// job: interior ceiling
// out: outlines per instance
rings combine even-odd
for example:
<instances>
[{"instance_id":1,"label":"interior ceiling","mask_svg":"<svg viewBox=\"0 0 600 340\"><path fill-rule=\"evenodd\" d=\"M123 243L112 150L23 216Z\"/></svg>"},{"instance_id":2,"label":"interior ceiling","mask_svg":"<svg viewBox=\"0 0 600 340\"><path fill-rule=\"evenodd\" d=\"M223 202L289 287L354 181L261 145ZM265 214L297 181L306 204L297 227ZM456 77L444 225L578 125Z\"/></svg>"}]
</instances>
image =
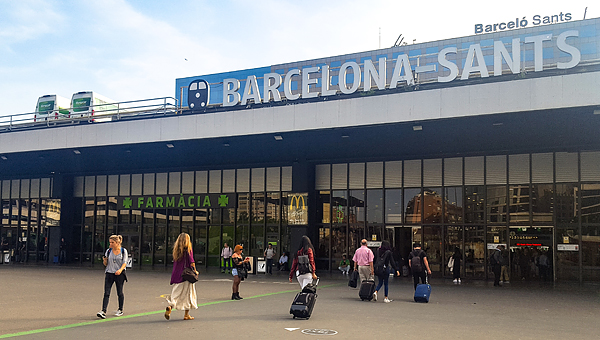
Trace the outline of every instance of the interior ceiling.
<instances>
[{"instance_id":1,"label":"interior ceiling","mask_svg":"<svg viewBox=\"0 0 600 340\"><path fill-rule=\"evenodd\" d=\"M600 115L593 115L595 107L561 109L414 122L334 129L281 133L282 140L275 140L276 134L253 135L237 137L172 141L173 148L167 147L168 142L81 148L78 155L71 149L5 154L6 159L0 159L0 173L3 178L23 178L53 174L114 174L118 173L230 168L278 165L289 165L295 162L341 162L394 160L496 154L600 149L600 140L597 135L600 127ZM414 126L421 126L423 130L415 130Z\"/></svg>"}]
</instances>

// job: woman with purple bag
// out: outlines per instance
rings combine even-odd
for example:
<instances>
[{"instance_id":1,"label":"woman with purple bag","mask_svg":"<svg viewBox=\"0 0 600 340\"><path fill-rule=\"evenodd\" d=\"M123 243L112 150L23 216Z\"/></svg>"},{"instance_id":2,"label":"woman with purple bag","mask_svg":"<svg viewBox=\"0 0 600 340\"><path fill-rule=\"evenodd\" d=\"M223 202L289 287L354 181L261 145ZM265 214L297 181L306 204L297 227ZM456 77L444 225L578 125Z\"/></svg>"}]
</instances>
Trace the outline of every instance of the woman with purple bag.
<instances>
[{"instance_id":1,"label":"woman with purple bag","mask_svg":"<svg viewBox=\"0 0 600 340\"><path fill-rule=\"evenodd\" d=\"M167 297L168 304L164 316L169 321L172 309L184 310L184 320L192 320L195 318L189 315L189 309L197 309L197 297L195 287L195 283L191 283L182 278L182 274L185 268L191 267L196 274L198 274L195 265L190 237L187 233L181 233L177 239L173 247L173 269L170 284L175 286L173 286L171 295Z\"/></svg>"}]
</instances>

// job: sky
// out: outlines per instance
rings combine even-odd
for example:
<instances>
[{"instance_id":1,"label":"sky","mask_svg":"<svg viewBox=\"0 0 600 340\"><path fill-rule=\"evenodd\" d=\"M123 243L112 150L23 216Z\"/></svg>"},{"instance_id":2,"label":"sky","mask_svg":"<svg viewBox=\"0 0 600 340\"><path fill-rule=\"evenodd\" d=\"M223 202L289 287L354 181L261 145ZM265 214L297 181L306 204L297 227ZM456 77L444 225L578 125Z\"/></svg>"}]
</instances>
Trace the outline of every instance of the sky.
<instances>
[{"instance_id":1,"label":"sky","mask_svg":"<svg viewBox=\"0 0 600 340\"><path fill-rule=\"evenodd\" d=\"M56 94L70 99L73 92L94 91L117 102L162 97L175 97L175 79L180 78L260 67L391 47L401 33L407 43L420 43L474 35L475 24L490 24L513 21L516 17L531 20L534 15L547 16L570 12L574 20L582 20L587 6L586 19L600 17L600 6L594 1L571 0L567 1L445 1L431 0L427 2L414 1L292 0L180 0L174 1L146 0L0 0L0 116L34 112L38 96Z\"/></svg>"}]
</instances>

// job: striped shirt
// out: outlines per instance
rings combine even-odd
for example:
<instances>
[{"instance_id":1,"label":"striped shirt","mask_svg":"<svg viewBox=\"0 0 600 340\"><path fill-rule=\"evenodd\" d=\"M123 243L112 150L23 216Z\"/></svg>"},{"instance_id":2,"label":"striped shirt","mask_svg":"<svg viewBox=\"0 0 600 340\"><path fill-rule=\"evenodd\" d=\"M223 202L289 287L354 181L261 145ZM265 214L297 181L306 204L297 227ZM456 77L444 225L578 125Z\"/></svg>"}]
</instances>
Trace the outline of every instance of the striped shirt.
<instances>
[{"instance_id":1,"label":"striped shirt","mask_svg":"<svg viewBox=\"0 0 600 340\"><path fill-rule=\"evenodd\" d=\"M121 252L118 256L114 254L110 247L105 254L108 258L105 273L114 273L122 268L123 263L127 263L128 259L128 254L125 248L121 247Z\"/></svg>"}]
</instances>

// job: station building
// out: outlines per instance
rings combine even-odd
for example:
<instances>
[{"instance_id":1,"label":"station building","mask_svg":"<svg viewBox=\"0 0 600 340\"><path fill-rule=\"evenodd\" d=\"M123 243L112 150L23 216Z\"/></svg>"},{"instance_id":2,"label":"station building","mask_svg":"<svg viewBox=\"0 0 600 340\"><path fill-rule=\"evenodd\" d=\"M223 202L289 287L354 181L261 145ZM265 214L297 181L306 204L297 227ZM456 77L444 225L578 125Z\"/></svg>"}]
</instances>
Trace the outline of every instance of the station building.
<instances>
[{"instance_id":1,"label":"station building","mask_svg":"<svg viewBox=\"0 0 600 340\"><path fill-rule=\"evenodd\" d=\"M6 130L0 133L0 186L3 214L1 224L3 262L52 263L60 256L61 238L68 264L87 266L99 265L110 234L123 234L135 268L170 268L172 245L181 231L192 235L196 260L204 266L218 266L222 243L243 244L246 255L261 256L267 243L273 243L278 253L296 251L301 234L310 236L317 250L317 271L336 271L343 253L351 257L363 237L375 248L383 240L390 240L398 259L406 258L413 242L422 242L436 277L450 277L447 261L458 247L463 257L462 278L490 278L487 257L499 245L506 245L511 280L600 281L600 24L600 18L478 34L477 35L223 73L176 79L175 96L182 105L178 114L153 115L107 121L80 121Z\"/></svg>"}]
</instances>

